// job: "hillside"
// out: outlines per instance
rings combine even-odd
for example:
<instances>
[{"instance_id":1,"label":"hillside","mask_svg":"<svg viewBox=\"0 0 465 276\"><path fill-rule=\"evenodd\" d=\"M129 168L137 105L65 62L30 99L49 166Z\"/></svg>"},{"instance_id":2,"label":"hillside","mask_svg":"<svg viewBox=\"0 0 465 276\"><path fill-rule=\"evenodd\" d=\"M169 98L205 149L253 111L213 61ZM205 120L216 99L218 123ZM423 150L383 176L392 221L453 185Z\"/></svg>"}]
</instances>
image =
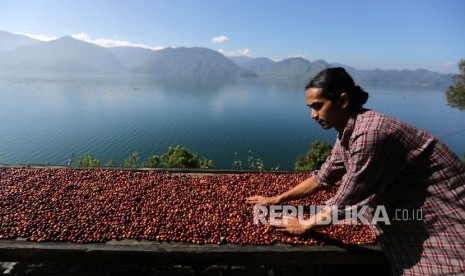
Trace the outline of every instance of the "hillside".
<instances>
[{"instance_id":1,"label":"hillside","mask_svg":"<svg viewBox=\"0 0 465 276\"><path fill-rule=\"evenodd\" d=\"M353 77L356 82L362 85L369 86L392 86L415 87L438 87L445 88L453 84L451 74L442 74L422 69L414 70L382 70L378 69L370 70L362 70L346 65L338 63L333 63L329 64L325 61L319 60L311 62L303 58L290 58L276 62L266 58L260 58L250 59L249 57L248 61L243 63L242 67L247 70L257 73L260 77L271 78L282 78L299 79L302 83L308 81L320 71L330 67L344 67Z\"/></svg>"},{"instance_id":2,"label":"hillside","mask_svg":"<svg viewBox=\"0 0 465 276\"><path fill-rule=\"evenodd\" d=\"M261 77L269 79L278 78L299 79L299 82L306 82L323 69L330 67L339 66L345 67L360 85L378 86L438 87L445 88L453 84L451 74L442 74L422 69L414 70L360 70L347 65L336 63L329 64L323 60L310 61L300 57L274 61L265 57L258 58L246 57L226 57L217 51L206 48L196 47L189 48L183 47L159 50L131 47L120 47L106 48L69 37L63 37L59 39L47 42L37 41L26 36L0 31L0 72L29 74L42 73L88 74L97 73L111 74L128 72L170 76L211 77Z\"/></svg>"},{"instance_id":3,"label":"hillside","mask_svg":"<svg viewBox=\"0 0 465 276\"><path fill-rule=\"evenodd\" d=\"M141 65L145 62L151 57L154 52L153 50L143 48L135 47L112 47L106 49L111 53L129 70Z\"/></svg>"},{"instance_id":4,"label":"hillside","mask_svg":"<svg viewBox=\"0 0 465 276\"><path fill-rule=\"evenodd\" d=\"M312 62L306 59L300 57L294 58L289 58L276 62L270 59L265 57L259 58L250 58L238 61L242 62L242 68L256 73L260 76L265 77L280 77L303 78L310 78L312 77L322 70L329 67L328 63L324 61L320 60ZM234 58L233 61L238 60L237 58Z\"/></svg>"},{"instance_id":5,"label":"hillside","mask_svg":"<svg viewBox=\"0 0 465 276\"><path fill-rule=\"evenodd\" d=\"M236 64L218 52L210 49L197 47L191 48L179 47L181 48L167 48L162 50L154 51L149 59L141 65L134 68L131 72L140 73L145 73L163 75L212 76L235 77L252 77L257 75L241 68Z\"/></svg>"},{"instance_id":6,"label":"hillside","mask_svg":"<svg viewBox=\"0 0 465 276\"><path fill-rule=\"evenodd\" d=\"M451 74L442 74L422 69L414 70L382 70L378 69L372 70L360 70L352 68L348 68L347 70L354 78L356 82L364 85L375 86L387 86L422 87L443 87L445 88L453 84Z\"/></svg>"},{"instance_id":7,"label":"hillside","mask_svg":"<svg viewBox=\"0 0 465 276\"><path fill-rule=\"evenodd\" d=\"M109 52L105 48L68 37L64 37L59 39L48 42L40 42L34 45L26 46L18 48L5 52L0 58L0 70L11 72L32 73L54 72L69 73L115 73L127 71L124 65Z\"/></svg>"},{"instance_id":8,"label":"hillside","mask_svg":"<svg viewBox=\"0 0 465 276\"><path fill-rule=\"evenodd\" d=\"M262 75L266 70L268 67L275 63L275 62L267 58L261 57L263 58L258 58L249 60L242 65L243 68L250 71L257 73L258 75Z\"/></svg>"},{"instance_id":9,"label":"hillside","mask_svg":"<svg viewBox=\"0 0 465 276\"><path fill-rule=\"evenodd\" d=\"M31 38L24 35L20 35L7 32L3 31L0 30L0 51L6 51L25 46L37 44L41 41L39 41Z\"/></svg>"}]
</instances>

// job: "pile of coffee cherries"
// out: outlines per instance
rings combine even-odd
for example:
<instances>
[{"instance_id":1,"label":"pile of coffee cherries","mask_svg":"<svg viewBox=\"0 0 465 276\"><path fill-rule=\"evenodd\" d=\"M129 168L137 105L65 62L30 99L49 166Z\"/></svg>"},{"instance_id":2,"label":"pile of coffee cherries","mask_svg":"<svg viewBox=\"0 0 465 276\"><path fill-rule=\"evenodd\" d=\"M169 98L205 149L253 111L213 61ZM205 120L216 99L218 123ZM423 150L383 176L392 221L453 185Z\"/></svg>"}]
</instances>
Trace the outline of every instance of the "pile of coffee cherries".
<instances>
[{"instance_id":1,"label":"pile of coffee cherries","mask_svg":"<svg viewBox=\"0 0 465 276\"><path fill-rule=\"evenodd\" d=\"M302 237L291 236L277 231L273 226L254 223L254 206L245 203L247 197L255 195L272 196L287 190L310 176L305 173L254 173L232 174L180 174L156 171L111 170L107 169L29 168L1 168L0 173L0 239L23 239L40 242L49 241L85 243L103 242L126 239L195 244L228 244L267 245L283 243L287 244L316 245L336 243L347 244L370 244L375 242L375 236L369 227L360 223L349 225L343 224L326 227ZM292 202L289 204L306 206L321 205L335 193L336 186L330 190L322 190L304 200Z\"/></svg>"}]
</instances>

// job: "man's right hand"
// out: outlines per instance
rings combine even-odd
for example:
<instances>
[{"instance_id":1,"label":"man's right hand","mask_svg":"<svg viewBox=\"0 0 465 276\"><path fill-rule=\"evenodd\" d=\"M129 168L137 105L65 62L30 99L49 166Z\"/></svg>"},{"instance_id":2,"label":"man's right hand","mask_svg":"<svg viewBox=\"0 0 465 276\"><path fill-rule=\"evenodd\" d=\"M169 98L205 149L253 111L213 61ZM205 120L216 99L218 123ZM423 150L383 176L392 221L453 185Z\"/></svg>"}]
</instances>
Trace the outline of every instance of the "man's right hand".
<instances>
[{"instance_id":1,"label":"man's right hand","mask_svg":"<svg viewBox=\"0 0 465 276\"><path fill-rule=\"evenodd\" d=\"M248 204L261 205L266 206L276 204L278 203L278 199L275 195L275 197L254 196L253 196L246 199L246 203Z\"/></svg>"}]
</instances>

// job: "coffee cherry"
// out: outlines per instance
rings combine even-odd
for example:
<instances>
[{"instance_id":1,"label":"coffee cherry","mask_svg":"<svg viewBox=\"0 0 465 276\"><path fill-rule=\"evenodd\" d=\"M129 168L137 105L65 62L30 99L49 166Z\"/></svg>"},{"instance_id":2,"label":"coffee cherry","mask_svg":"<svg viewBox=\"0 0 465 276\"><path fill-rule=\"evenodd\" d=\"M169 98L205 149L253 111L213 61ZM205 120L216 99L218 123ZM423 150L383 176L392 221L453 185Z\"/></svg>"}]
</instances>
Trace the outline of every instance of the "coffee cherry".
<instances>
[{"instance_id":1,"label":"coffee cherry","mask_svg":"<svg viewBox=\"0 0 465 276\"><path fill-rule=\"evenodd\" d=\"M370 244L375 242L375 236L368 226L359 224L347 225L334 225L302 237L294 237L276 232L274 228L267 225L253 225L253 206L245 205L245 198L254 195L272 196L284 192L310 176L305 173L289 173L285 174L265 173L251 173L214 175L176 174L167 172L91 169L45 168L41 169L19 168L0 169L0 239L14 239L18 237L37 242L53 241L83 243L98 243L126 239L203 244L236 244L269 245L280 243L306 245L318 245L327 244L335 241L344 244ZM303 200L295 201L289 204L306 206L321 205L336 193L337 186L330 190L323 190Z\"/></svg>"}]
</instances>

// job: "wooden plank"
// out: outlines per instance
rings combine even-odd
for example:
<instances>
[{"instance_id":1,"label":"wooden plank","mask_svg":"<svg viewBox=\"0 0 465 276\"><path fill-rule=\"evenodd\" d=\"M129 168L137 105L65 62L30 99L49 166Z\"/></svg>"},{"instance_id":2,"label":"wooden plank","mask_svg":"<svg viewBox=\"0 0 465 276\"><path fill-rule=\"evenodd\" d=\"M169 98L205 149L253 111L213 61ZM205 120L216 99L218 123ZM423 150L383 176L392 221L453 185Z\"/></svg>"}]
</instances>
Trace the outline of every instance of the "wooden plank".
<instances>
[{"instance_id":1,"label":"wooden plank","mask_svg":"<svg viewBox=\"0 0 465 276\"><path fill-rule=\"evenodd\" d=\"M306 173L302 171L290 170L260 170L242 169L238 169L198 168L148 168L140 167L136 168L128 167L107 167L103 166L95 167L74 167L55 165L27 164L4 165L0 164L0 169L46 169L61 169L84 170L101 169L99 170L122 171L147 172L153 171L156 172L163 172L176 173L190 175L205 175L228 174L238 174L253 173L257 174L262 173L285 174L299 174Z\"/></svg>"},{"instance_id":2,"label":"wooden plank","mask_svg":"<svg viewBox=\"0 0 465 276\"><path fill-rule=\"evenodd\" d=\"M151 242L147 241L115 241L99 244L84 244L49 242L42 243L17 240L1 240L0 245L0 261L30 262L28 263L50 262L89 264L95 263L102 264L126 264L145 265L190 264L267 265L325 264L386 264L387 260L380 247L376 245L352 246L307 246L281 245L265 246L243 245L201 245Z\"/></svg>"}]
</instances>

